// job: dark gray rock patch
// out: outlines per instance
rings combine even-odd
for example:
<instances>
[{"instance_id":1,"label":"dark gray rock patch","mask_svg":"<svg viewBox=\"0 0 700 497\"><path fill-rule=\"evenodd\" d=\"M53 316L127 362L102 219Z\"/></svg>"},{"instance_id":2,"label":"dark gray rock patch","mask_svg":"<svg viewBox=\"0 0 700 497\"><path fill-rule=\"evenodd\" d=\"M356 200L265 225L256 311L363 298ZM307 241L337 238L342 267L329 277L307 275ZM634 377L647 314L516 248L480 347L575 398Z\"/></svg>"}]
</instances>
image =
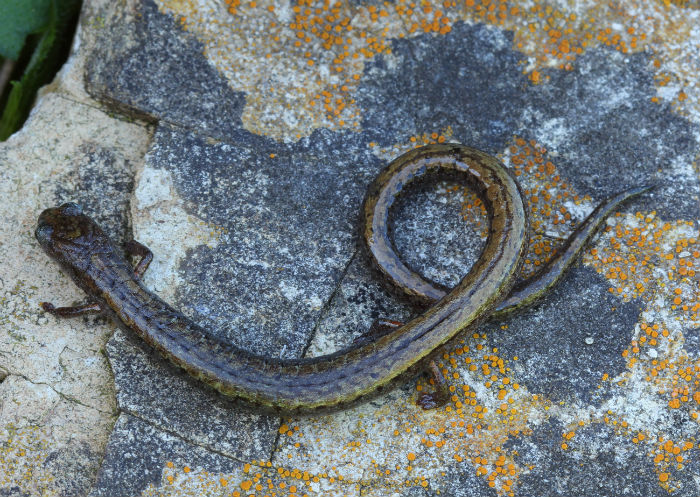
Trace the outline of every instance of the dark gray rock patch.
<instances>
[{"instance_id":1,"label":"dark gray rock patch","mask_svg":"<svg viewBox=\"0 0 700 497\"><path fill-rule=\"evenodd\" d=\"M215 248L201 247L190 252L180 268L188 285L177 293L175 304L224 341L269 357L299 357L308 345L325 304L329 300L356 249L357 220L364 190L382 166L356 134L314 133L311 139L290 146L268 141L261 148L217 142L181 129L164 125L159 128L147 159L149 167L167 169L172 175L177 191L197 217L222 227L223 241ZM275 418L252 415L173 367L132 336L118 330L106 348L114 372L120 408L199 445L244 460L269 457L277 426Z\"/></svg>"},{"instance_id":2,"label":"dark gray rock patch","mask_svg":"<svg viewBox=\"0 0 700 497\"><path fill-rule=\"evenodd\" d=\"M621 353L628 345L642 307L641 303L634 301L625 303L608 292L608 286L596 272L588 268L577 265L540 302L529 309L523 309L515 314L507 321L508 329L502 331L500 322L484 326L488 334L489 347L497 347L500 355L504 357L518 356L518 360L511 363L519 383L526 385L530 392L541 394L554 401L597 403L607 395L607 389L597 389L604 373L613 377L626 369L626 362Z\"/></svg>"},{"instance_id":3,"label":"dark gray rock patch","mask_svg":"<svg viewBox=\"0 0 700 497\"><path fill-rule=\"evenodd\" d=\"M133 416L122 414L117 421L107 446L105 457L96 482L90 494L91 497L118 497L139 495L149 484L160 485L163 470L168 462L172 462L177 468L187 465L204 467L210 472L232 472L241 468L241 463L211 452L158 429Z\"/></svg>"},{"instance_id":4,"label":"dark gray rock patch","mask_svg":"<svg viewBox=\"0 0 700 497\"><path fill-rule=\"evenodd\" d=\"M75 168L58 181L54 197L55 206L67 202L74 202L82 206L85 213L94 219L114 241L121 244L130 238L131 228L128 215L130 198L134 185L134 177L133 164L116 152L97 143L84 143L80 148L82 155ZM106 204L105 199L110 199Z\"/></svg>"},{"instance_id":5,"label":"dark gray rock patch","mask_svg":"<svg viewBox=\"0 0 700 497\"><path fill-rule=\"evenodd\" d=\"M260 415L241 409L230 400L183 373L163 359L139 339L130 333L118 329L107 344L107 350L117 386L117 401L120 409L145 420L163 430L175 433L183 439L222 454L242 460L263 459L269 458L279 422L278 418Z\"/></svg>"},{"instance_id":6,"label":"dark gray rock patch","mask_svg":"<svg viewBox=\"0 0 700 497\"><path fill-rule=\"evenodd\" d=\"M623 189L652 182L657 185L656 191L633 202L636 210L655 210L665 219L697 219L700 214L700 185L691 165L698 149L698 127L672 111L667 104L656 104L650 101L656 94L648 53L624 54L614 50L598 48L588 51L576 60L573 71L549 71L550 80L544 84L529 87L525 99L527 106L523 115L522 126L527 137L535 137L546 147L565 179L573 184L578 193L603 198Z\"/></svg>"},{"instance_id":7,"label":"dark gray rock patch","mask_svg":"<svg viewBox=\"0 0 700 497\"><path fill-rule=\"evenodd\" d=\"M392 50L402 62L394 70L388 71L383 57L377 57L367 65L356 99L363 113L362 129L370 139L385 145L404 142L413 134L437 132L450 126L453 132L453 140L494 153L501 150L517 128L523 107L526 103L524 90L528 84L520 64L523 55L512 50L512 33L481 24L473 25L457 22L449 34L442 36L424 35L393 41Z\"/></svg>"},{"instance_id":8,"label":"dark gray rock patch","mask_svg":"<svg viewBox=\"0 0 700 497\"><path fill-rule=\"evenodd\" d=\"M521 474L515 494L529 497L542 495L562 497L594 496L599 497L641 497L666 496L670 494L660 484L651 457L647 452L648 448L644 444L636 445L624 435L618 435L606 425L596 424L578 429L567 450L561 448L563 428L560 423L550 420L536 428L531 436L515 439L508 448L519 453L515 460L521 465L534 465L532 471ZM686 484L671 495L687 496L696 495L689 478Z\"/></svg>"},{"instance_id":9,"label":"dark gray rock patch","mask_svg":"<svg viewBox=\"0 0 700 497\"><path fill-rule=\"evenodd\" d=\"M685 344L684 349L688 354L691 360L696 360L700 359L700 328L688 328L683 331L683 335L685 340Z\"/></svg>"},{"instance_id":10,"label":"dark gray rock patch","mask_svg":"<svg viewBox=\"0 0 700 497\"><path fill-rule=\"evenodd\" d=\"M97 99L110 102L128 113L148 116L153 119L173 122L205 132L212 136L232 137L241 126L241 114L245 101L243 93L232 91L227 82L205 58L203 45L192 35L183 31L174 17L160 12L152 0L136 0L127 8L113 8L119 13L106 15L109 24L104 26L87 63L86 83L89 93Z\"/></svg>"}]
</instances>

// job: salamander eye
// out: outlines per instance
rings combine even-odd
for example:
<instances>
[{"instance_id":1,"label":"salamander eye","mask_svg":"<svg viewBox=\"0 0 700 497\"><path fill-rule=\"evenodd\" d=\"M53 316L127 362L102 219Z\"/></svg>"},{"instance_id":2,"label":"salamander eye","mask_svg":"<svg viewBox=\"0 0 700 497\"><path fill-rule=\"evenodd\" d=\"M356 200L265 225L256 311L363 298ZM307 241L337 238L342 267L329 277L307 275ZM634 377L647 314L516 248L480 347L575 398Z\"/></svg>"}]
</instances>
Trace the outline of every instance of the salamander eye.
<instances>
[{"instance_id":1,"label":"salamander eye","mask_svg":"<svg viewBox=\"0 0 700 497\"><path fill-rule=\"evenodd\" d=\"M53 231L53 227L47 224L40 224L35 231L35 236L39 243L43 245L47 244L50 242Z\"/></svg>"},{"instance_id":2,"label":"salamander eye","mask_svg":"<svg viewBox=\"0 0 700 497\"><path fill-rule=\"evenodd\" d=\"M82 214L82 207L75 203L70 202L62 205L60 207L62 213L68 216L76 216Z\"/></svg>"}]
</instances>

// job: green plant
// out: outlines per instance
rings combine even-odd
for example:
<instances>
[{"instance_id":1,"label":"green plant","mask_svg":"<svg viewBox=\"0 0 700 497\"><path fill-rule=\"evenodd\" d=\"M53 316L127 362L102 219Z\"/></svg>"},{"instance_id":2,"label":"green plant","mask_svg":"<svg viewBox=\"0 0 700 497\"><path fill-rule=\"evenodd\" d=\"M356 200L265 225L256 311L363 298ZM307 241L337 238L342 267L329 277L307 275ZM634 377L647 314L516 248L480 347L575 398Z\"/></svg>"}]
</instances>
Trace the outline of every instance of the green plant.
<instances>
[{"instance_id":1,"label":"green plant","mask_svg":"<svg viewBox=\"0 0 700 497\"><path fill-rule=\"evenodd\" d=\"M38 89L50 81L67 57L80 8L81 0L0 0L0 81L0 141L4 140L21 127L29 114Z\"/></svg>"}]
</instances>

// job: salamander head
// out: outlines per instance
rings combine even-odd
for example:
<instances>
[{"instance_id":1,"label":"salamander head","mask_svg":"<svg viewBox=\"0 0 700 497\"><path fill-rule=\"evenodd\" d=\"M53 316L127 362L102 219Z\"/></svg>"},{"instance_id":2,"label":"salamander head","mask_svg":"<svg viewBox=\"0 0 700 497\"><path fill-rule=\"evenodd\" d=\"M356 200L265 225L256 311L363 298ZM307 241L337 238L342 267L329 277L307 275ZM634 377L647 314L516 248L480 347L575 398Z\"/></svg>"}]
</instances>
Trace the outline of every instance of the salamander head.
<instances>
[{"instance_id":1,"label":"salamander head","mask_svg":"<svg viewBox=\"0 0 700 497\"><path fill-rule=\"evenodd\" d=\"M95 247L101 247L106 238L99 226L90 218L82 213L81 207L74 203L65 203L59 207L46 209L40 214L35 232L35 237L47 254L64 264L77 269L86 258L85 255L91 253Z\"/></svg>"}]
</instances>

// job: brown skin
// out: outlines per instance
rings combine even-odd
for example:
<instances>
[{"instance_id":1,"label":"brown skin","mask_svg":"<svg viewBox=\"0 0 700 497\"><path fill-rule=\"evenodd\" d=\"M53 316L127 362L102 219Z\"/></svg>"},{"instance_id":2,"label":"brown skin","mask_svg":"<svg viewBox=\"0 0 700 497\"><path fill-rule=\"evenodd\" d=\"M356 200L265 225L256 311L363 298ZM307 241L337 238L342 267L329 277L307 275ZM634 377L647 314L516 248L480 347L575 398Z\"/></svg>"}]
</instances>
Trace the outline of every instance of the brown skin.
<instances>
[{"instance_id":1,"label":"brown skin","mask_svg":"<svg viewBox=\"0 0 700 497\"><path fill-rule=\"evenodd\" d=\"M532 276L517 283L506 298L495 307L490 317L497 319L537 301L559 281L564 273L577 259L581 251L600 228L605 220L616 207L633 197L650 190L653 186L643 186L626 190L608 198L596 207L591 213L574 231L552 258ZM390 202L383 202L365 210L365 218L363 222L363 240L373 262L393 289L406 296L419 305L431 306L446 296L450 289L427 279L422 275L405 266L389 237L387 226L389 219ZM373 236L373 232L381 232L380 237Z\"/></svg>"},{"instance_id":2,"label":"brown skin","mask_svg":"<svg viewBox=\"0 0 700 497\"><path fill-rule=\"evenodd\" d=\"M522 263L529 223L520 192L512 176L496 158L474 149L453 143L416 149L396 159L378 177L368 191L364 206L364 213L386 210L410 182L447 170L464 174L481 195L490 215L490 233L481 256L464 279L429 310L409 323L385 326L374 337L360 340L339 352L311 359L281 360L258 356L223 342L170 306L144 287L140 280L152 256L147 248L135 241L127 244L127 251L142 258L134 269L95 222L83 214L76 204L68 204L46 210L39 216L36 238L47 253L58 262L92 300L84 306L59 308L42 302L43 309L58 316L73 316L91 312L109 312L124 327L134 332L171 362L223 394L242 399L259 410L290 415L314 413L344 408L377 394L423 369L443 345L487 318L495 307L508 296ZM382 221L365 226L367 239L388 242L385 219L375 216ZM407 268L393 262L399 273ZM429 407L431 399L421 399Z\"/></svg>"}]
</instances>

